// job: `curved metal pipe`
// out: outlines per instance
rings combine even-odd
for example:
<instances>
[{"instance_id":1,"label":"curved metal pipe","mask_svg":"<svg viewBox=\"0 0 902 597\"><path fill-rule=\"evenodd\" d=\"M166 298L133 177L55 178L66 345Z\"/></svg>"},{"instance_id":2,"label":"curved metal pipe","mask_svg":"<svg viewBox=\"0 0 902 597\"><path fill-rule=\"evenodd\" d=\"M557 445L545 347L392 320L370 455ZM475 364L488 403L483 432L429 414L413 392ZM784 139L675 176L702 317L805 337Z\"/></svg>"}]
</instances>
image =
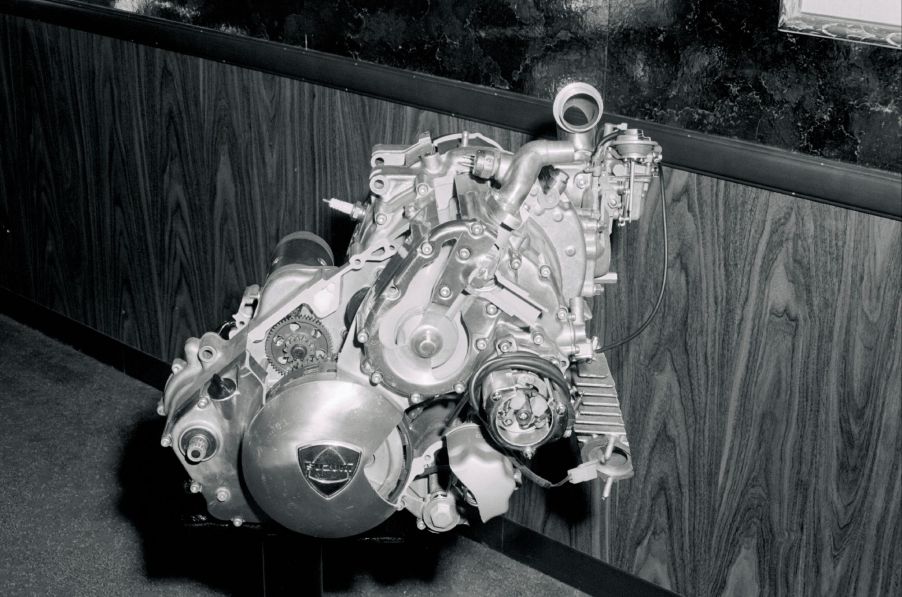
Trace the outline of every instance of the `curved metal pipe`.
<instances>
[{"instance_id":1,"label":"curved metal pipe","mask_svg":"<svg viewBox=\"0 0 902 597\"><path fill-rule=\"evenodd\" d=\"M558 137L562 139L568 139L578 148L585 151L592 151L595 147L596 130L600 122L603 111L603 100L598 90L591 85L581 82L573 82L560 89L554 100L552 110L558 129Z\"/></svg>"},{"instance_id":2,"label":"curved metal pipe","mask_svg":"<svg viewBox=\"0 0 902 597\"><path fill-rule=\"evenodd\" d=\"M496 195L495 199L501 209L508 213L517 213L525 200L541 169L546 166L577 161L577 148L569 141L553 141L539 140L527 143L516 153L510 167L506 173L504 184Z\"/></svg>"}]
</instances>

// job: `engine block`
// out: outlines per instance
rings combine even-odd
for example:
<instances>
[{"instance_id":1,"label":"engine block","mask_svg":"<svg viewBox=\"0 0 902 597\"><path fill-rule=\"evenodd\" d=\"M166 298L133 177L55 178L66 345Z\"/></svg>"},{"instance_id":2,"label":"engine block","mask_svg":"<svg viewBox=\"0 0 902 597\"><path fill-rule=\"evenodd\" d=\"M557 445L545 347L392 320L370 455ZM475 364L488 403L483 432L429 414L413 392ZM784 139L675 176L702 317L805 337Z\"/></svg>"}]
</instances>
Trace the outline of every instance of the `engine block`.
<instances>
[{"instance_id":1,"label":"engine block","mask_svg":"<svg viewBox=\"0 0 902 597\"><path fill-rule=\"evenodd\" d=\"M217 331L186 341L183 358L176 359L157 412L167 418L161 444L174 450L191 478L191 492L203 494L211 516L240 525L246 522L274 523L306 535L338 538L363 533L403 508L415 515L419 528L439 532L506 513L511 493L527 478L543 487L602 479L606 496L613 482L633 476L630 452L615 386L597 340L589 331L593 298L617 277L609 271L613 228L640 217L645 195L657 172L662 149L639 130L601 123L602 97L585 83L571 83L560 91L552 105L560 140L534 140L512 153L481 134L463 132L434 139L426 133L410 146L378 145L372 151L368 199L360 204L328 198L329 207L357 221L345 264L336 266L329 245L309 232L292 233L277 245L265 283L248 287L232 320ZM582 463L574 467L563 464L553 480L540 477L530 465L539 450L567 441Z\"/></svg>"}]
</instances>

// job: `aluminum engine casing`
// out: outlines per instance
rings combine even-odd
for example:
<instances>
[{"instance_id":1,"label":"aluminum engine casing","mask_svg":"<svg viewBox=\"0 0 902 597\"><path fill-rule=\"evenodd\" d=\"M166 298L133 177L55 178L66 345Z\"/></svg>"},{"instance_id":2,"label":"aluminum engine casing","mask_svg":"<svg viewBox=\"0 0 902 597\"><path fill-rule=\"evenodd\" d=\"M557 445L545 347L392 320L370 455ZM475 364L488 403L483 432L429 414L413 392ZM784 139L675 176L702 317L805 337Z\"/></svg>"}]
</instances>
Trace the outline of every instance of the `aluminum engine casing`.
<instances>
[{"instance_id":1,"label":"aluminum engine casing","mask_svg":"<svg viewBox=\"0 0 902 597\"><path fill-rule=\"evenodd\" d=\"M613 481L632 476L629 446L614 384L597 341L588 331L593 297L617 277L609 272L613 228L637 218L661 157L661 148L637 130L608 124L600 128L602 100L595 88L575 82L558 93L553 111L562 136L558 141L532 141L512 154L481 134L464 132L436 139L425 133L411 146L376 145L372 152L368 199L364 204L328 199L331 208L358 221L344 265L335 266L330 248L312 233L294 233L278 243L265 284L247 288L234 318L220 330L186 341L184 358L176 359L158 411L167 418L161 444L172 448L192 478L191 490L204 496L211 516L237 524L274 522L297 532L320 537L343 537L367 531L397 510L406 509L417 517L419 527L439 533L475 519L487 520L506 511L509 497L525 476L544 487L553 484L531 470L530 461L545 445L570 441L581 455L579 467L562 466L555 483L605 480L605 495Z\"/></svg>"}]
</instances>

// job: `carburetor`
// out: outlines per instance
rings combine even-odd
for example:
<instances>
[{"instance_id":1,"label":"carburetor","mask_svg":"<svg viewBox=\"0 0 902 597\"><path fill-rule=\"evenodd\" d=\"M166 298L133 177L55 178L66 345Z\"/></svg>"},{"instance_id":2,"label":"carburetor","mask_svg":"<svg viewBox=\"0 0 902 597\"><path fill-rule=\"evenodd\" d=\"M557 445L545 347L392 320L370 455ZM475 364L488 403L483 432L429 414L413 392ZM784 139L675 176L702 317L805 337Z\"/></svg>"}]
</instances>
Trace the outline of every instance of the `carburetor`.
<instances>
[{"instance_id":1,"label":"carburetor","mask_svg":"<svg viewBox=\"0 0 902 597\"><path fill-rule=\"evenodd\" d=\"M212 517L234 523L272 523L316 537L344 537L366 532L400 509L412 512L420 528L438 532L506 513L511 494L526 478L544 487L602 479L606 496L613 482L633 476L630 450L614 382L597 340L588 332L593 300L617 276L609 272L612 229L640 217L646 192L657 174L662 149L639 130L601 123L602 98L595 88L579 82L566 85L554 99L553 112L561 139L529 141L513 154L479 133L462 132L435 139L424 133L411 146L377 145L372 152L368 200L359 203L327 198L328 206L357 221L345 264L336 266L329 245L307 231L290 235L277 244L265 284L248 286L232 319L219 330L186 341L183 358L176 358L158 412L167 418L161 444L172 448L191 478L191 492L202 494ZM582 463L573 468L563 465L553 480L538 475L530 465L538 451L556 442L568 442Z\"/></svg>"}]
</instances>

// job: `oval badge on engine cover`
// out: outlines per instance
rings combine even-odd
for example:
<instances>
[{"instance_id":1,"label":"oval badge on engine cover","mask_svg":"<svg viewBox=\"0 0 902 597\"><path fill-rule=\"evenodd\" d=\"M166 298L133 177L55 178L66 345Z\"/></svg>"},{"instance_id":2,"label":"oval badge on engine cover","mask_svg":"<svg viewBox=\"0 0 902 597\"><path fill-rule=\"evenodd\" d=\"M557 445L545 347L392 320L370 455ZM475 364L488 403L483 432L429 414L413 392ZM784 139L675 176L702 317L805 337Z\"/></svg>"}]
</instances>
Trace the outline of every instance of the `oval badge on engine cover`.
<instances>
[{"instance_id":1,"label":"oval badge on engine cover","mask_svg":"<svg viewBox=\"0 0 902 597\"><path fill-rule=\"evenodd\" d=\"M303 476L313 489L328 500L333 497L346 487L357 471L360 460L361 450L347 446L332 444L316 444L298 449L298 458Z\"/></svg>"}]
</instances>

